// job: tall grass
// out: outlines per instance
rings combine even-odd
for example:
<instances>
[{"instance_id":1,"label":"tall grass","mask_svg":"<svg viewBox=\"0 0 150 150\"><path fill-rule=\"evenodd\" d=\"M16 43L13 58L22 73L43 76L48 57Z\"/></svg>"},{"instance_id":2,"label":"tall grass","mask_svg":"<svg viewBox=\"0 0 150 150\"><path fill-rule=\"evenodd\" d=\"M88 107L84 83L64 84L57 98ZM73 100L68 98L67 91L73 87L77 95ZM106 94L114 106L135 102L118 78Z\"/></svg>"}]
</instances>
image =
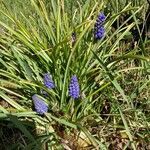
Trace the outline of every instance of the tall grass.
<instances>
[{"instance_id":1,"label":"tall grass","mask_svg":"<svg viewBox=\"0 0 150 150\"><path fill-rule=\"evenodd\" d=\"M3 103L0 107L0 116L1 120L8 122L15 128L19 129L26 140L23 144L20 140L14 147L19 147L23 149L48 149L59 149L72 148L81 149L84 145L95 149L109 149L112 147L119 146L116 139L126 139L120 142L122 149L137 149L139 141L143 140L141 144L144 146L145 141L149 141L149 102L149 60L148 51L144 42L132 48L130 44L132 39L131 31L134 27L138 27L140 14L146 7L146 3L135 1L131 3L128 1L101 1L91 0L74 2L74 1L57 0L57 1L32 0L26 1L27 5L20 4L25 7L16 6L16 9L11 9L9 2L3 2L2 4L0 25L2 29L0 37L0 79L0 96ZM106 33L104 38L96 42L94 41L93 32L94 24L98 14L104 11L107 16L105 24ZM38 115L34 110L31 97L35 93L41 96L44 101L49 105L49 111L43 116ZM74 74L78 77L80 88L80 98L76 100L71 99L68 93L69 83L72 75ZM47 89L43 83L43 74L48 72L51 74L55 84L55 89ZM120 25L120 16L128 14L130 16L125 18ZM72 41L72 34L75 33L75 41ZM47 96L43 95L41 91L46 91ZM113 26L117 22L117 29Z\"/></svg>"}]
</instances>

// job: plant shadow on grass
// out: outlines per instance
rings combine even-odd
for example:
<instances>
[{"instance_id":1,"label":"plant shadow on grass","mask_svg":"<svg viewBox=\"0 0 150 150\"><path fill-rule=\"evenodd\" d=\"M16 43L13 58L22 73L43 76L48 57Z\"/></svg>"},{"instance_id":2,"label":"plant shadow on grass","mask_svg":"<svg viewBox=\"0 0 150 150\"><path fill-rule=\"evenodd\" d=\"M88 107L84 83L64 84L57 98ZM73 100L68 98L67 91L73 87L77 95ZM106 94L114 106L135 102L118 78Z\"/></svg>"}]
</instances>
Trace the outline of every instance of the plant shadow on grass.
<instances>
[{"instance_id":1,"label":"plant shadow on grass","mask_svg":"<svg viewBox=\"0 0 150 150\"><path fill-rule=\"evenodd\" d=\"M18 150L29 148L27 149L32 149L34 146L34 149L41 149L42 144L41 143L36 141L37 137L35 127L35 125L33 121L30 121L24 118L19 120L16 116L10 115L9 114L6 120L0 120L0 150L13 150L20 149ZM36 136L36 140L35 138Z\"/></svg>"}]
</instances>

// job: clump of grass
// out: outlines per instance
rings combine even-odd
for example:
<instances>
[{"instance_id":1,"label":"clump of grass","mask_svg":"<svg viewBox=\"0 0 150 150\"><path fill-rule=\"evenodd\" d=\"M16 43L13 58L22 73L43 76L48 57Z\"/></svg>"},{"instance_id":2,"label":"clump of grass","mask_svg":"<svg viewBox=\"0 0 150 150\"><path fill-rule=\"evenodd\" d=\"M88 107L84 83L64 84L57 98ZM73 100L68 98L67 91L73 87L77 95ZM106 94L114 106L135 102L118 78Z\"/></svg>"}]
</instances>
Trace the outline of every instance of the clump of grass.
<instances>
[{"instance_id":1,"label":"clump of grass","mask_svg":"<svg viewBox=\"0 0 150 150\"><path fill-rule=\"evenodd\" d=\"M108 2L99 3L91 0L75 2L69 1L40 1L31 0L31 4L29 4L29 14L23 9L18 18L18 11L11 10L6 4L0 12L3 17L0 21L0 25L3 29L0 40L1 57L0 58L0 75L1 79L0 84L0 95L1 99L0 114L0 118L7 121L20 131L25 143L18 141L15 147L30 149L34 147L40 147L40 149L83 149L93 148L96 149L137 149L140 147L148 149L149 143L149 90L149 60L147 48L145 44L149 41L142 41L133 47L130 43L133 37L132 32L133 28L138 27L139 23L138 16L145 7L145 3L142 5L137 4L135 0L135 4L126 2L126 4L116 1L111 1L112 5L117 7L110 7ZM99 21L95 21L100 12L104 12L106 19L101 25L105 30L105 34L96 39L94 34L99 35L99 29L96 28ZM129 14L120 24L120 16L127 14ZM35 93L40 101L34 100L35 108L34 110L32 98L35 99ZM28 129L29 121L32 129ZM33 134L32 130L36 131ZM2 133L1 138L4 138Z\"/></svg>"}]
</instances>

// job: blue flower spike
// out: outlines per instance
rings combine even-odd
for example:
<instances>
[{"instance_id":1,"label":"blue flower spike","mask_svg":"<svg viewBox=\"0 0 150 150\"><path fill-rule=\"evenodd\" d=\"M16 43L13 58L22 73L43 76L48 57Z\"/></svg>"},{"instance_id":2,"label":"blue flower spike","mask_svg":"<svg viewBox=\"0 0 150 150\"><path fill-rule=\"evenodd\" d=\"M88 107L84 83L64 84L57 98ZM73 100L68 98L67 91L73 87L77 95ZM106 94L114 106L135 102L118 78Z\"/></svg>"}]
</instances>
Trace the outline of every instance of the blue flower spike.
<instances>
[{"instance_id":1,"label":"blue flower spike","mask_svg":"<svg viewBox=\"0 0 150 150\"><path fill-rule=\"evenodd\" d=\"M103 23L105 22L106 18L106 16L104 15L105 14L101 12L98 16L98 22Z\"/></svg>"},{"instance_id":2,"label":"blue flower spike","mask_svg":"<svg viewBox=\"0 0 150 150\"><path fill-rule=\"evenodd\" d=\"M104 38L105 30L103 26L100 27L100 29L99 27L95 33L95 39L101 39L103 36Z\"/></svg>"},{"instance_id":3,"label":"blue flower spike","mask_svg":"<svg viewBox=\"0 0 150 150\"><path fill-rule=\"evenodd\" d=\"M32 97L32 99L34 104L35 110L38 114L43 115L43 114L48 112L48 106L43 100L39 98L37 94L34 94Z\"/></svg>"},{"instance_id":4,"label":"blue flower spike","mask_svg":"<svg viewBox=\"0 0 150 150\"><path fill-rule=\"evenodd\" d=\"M76 76L77 75L73 75L71 78L70 84L69 87L69 95L74 99L75 99L79 98L80 94L80 90L78 80Z\"/></svg>"},{"instance_id":5,"label":"blue flower spike","mask_svg":"<svg viewBox=\"0 0 150 150\"><path fill-rule=\"evenodd\" d=\"M50 74L49 73L45 73L47 74L44 74L44 85L49 89L51 89L55 87L54 83Z\"/></svg>"},{"instance_id":6,"label":"blue flower spike","mask_svg":"<svg viewBox=\"0 0 150 150\"><path fill-rule=\"evenodd\" d=\"M105 33L105 31L103 23L105 22L106 18L104 14L102 13L101 12L98 16L98 17L94 26L94 39L98 40L104 37Z\"/></svg>"}]
</instances>

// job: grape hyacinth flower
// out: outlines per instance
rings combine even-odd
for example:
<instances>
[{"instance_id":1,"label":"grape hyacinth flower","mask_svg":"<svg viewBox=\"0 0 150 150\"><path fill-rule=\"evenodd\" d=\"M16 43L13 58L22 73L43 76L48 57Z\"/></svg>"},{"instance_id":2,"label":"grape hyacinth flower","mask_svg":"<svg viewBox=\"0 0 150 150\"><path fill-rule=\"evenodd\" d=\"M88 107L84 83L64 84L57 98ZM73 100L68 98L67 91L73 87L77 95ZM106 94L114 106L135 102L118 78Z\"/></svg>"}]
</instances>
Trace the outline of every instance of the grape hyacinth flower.
<instances>
[{"instance_id":1,"label":"grape hyacinth flower","mask_svg":"<svg viewBox=\"0 0 150 150\"><path fill-rule=\"evenodd\" d=\"M105 31L103 23L104 23L106 18L104 14L102 13L101 12L98 16L98 17L94 26L94 39L98 40L102 38L103 36L104 38Z\"/></svg>"},{"instance_id":2,"label":"grape hyacinth flower","mask_svg":"<svg viewBox=\"0 0 150 150\"><path fill-rule=\"evenodd\" d=\"M100 24L104 23L104 22L106 18L106 15L105 17L104 13L101 12L98 16L97 22L101 23Z\"/></svg>"},{"instance_id":3,"label":"grape hyacinth flower","mask_svg":"<svg viewBox=\"0 0 150 150\"><path fill-rule=\"evenodd\" d=\"M78 80L76 76L77 75L73 75L71 78L71 79L69 87L69 94L72 98L76 99L79 98L80 92L80 90Z\"/></svg>"},{"instance_id":4,"label":"grape hyacinth flower","mask_svg":"<svg viewBox=\"0 0 150 150\"><path fill-rule=\"evenodd\" d=\"M50 74L49 73L45 73L47 74L44 74L44 85L49 89L51 89L55 87L54 83Z\"/></svg>"},{"instance_id":5,"label":"grape hyacinth flower","mask_svg":"<svg viewBox=\"0 0 150 150\"><path fill-rule=\"evenodd\" d=\"M39 98L37 94L34 94L32 97L33 102L35 107L35 111L39 114L42 115L48 111L48 106L43 100Z\"/></svg>"},{"instance_id":6,"label":"grape hyacinth flower","mask_svg":"<svg viewBox=\"0 0 150 150\"><path fill-rule=\"evenodd\" d=\"M103 36L104 38L105 30L103 26L99 27L96 31L94 37L95 35L95 39L97 39L97 40L102 38Z\"/></svg>"}]
</instances>

